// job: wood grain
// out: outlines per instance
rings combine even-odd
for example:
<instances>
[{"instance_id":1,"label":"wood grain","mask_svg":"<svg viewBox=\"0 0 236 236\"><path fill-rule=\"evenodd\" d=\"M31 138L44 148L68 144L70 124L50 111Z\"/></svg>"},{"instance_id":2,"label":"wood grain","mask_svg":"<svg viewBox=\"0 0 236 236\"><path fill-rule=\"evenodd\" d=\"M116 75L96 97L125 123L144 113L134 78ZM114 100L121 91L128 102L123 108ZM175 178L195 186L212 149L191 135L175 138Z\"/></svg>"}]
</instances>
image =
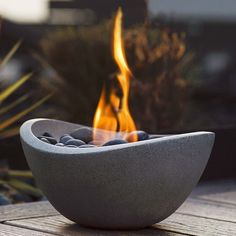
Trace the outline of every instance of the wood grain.
<instances>
[{"instance_id":1,"label":"wood grain","mask_svg":"<svg viewBox=\"0 0 236 236\"><path fill-rule=\"evenodd\" d=\"M231 222L222 221L211 219L195 216L186 215L177 213L175 213L165 220L155 225L156 228L164 230L167 230L180 233L189 235L210 236L227 236L236 235L236 224Z\"/></svg>"},{"instance_id":2,"label":"wood grain","mask_svg":"<svg viewBox=\"0 0 236 236\"><path fill-rule=\"evenodd\" d=\"M112 231L112 235L178 235L184 234L191 235L197 235L202 236L206 235L223 236L236 235L236 224L231 222L222 221L200 217L181 214L180 213L176 213L171 216L162 222L157 224L152 228L136 231ZM39 219L35 218L19 220L11 221L5 223L14 226L28 228L34 230L39 230L43 232L52 233L60 235L88 235L86 236L95 235L105 235L103 236L111 235L111 231L106 231L89 229L80 227L68 220L62 216L53 216L49 217L44 217Z\"/></svg>"},{"instance_id":3,"label":"wood grain","mask_svg":"<svg viewBox=\"0 0 236 236\"><path fill-rule=\"evenodd\" d=\"M43 232L52 233L59 235L74 236L93 236L97 235L102 236L111 236L109 235L118 236L125 236L144 235L151 236L149 235L170 236L179 236L183 234L176 233L165 229L165 231L154 228L149 228L140 230L132 231L120 231L112 230L114 231L93 229L81 227L75 224L62 216L49 216L51 217L35 218L4 222L7 224L14 226L20 227L29 228L33 230L39 230Z\"/></svg>"},{"instance_id":4,"label":"wood grain","mask_svg":"<svg viewBox=\"0 0 236 236\"><path fill-rule=\"evenodd\" d=\"M196 188L194 190L192 194L191 193L191 197L196 198L204 199L212 201L221 202L231 204L235 204L236 206L236 179L230 179L232 180L214 181L215 182L210 181L200 185Z\"/></svg>"},{"instance_id":5,"label":"wood grain","mask_svg":"<svg viewBox=\"0 0 236 236\"><path fill-rule=\"evenodd\" d=\"M17 204L13 205L1 206L0 209L0 222L3 222L8 220L21 219L34 217L47 216L58 215L59 213L53 208L49 202L45 201L44 202L30 203Z\"/></svg>"},{"instance_id":6,"label":"wood grain","mask_svg":"<svg viewBox=\"0 0 236 236\"><path fill-rule=\"evenodd\" d=\"M56 234L51 234L43 232L35 231L28 229L21 228L8 225L0 224L0 236L49 236L54 235Z\"/></svg>"},{"instance_id":7,"label":"wood grain","mask_svg":"<svg viewBox=\"0 0 236 236\"><path fill-rule=\"evenodd\" d=\"M183 204L177 211L179 213L183 213L181 214L196 216L213 219L225 221L232 222L236 223L236 205L227 204L219 202L214 202L207 200L198 199L194 199L188 198Z\"/></svg>"},{"instance_id":8,"label":"wood grain","mask_svg":"<svg viewBox=\"0 0 236 236\"><path fill-rule=\"evenodd\" d=\"M0 220L3 224L0 224L0 236L5 235L15 236L16 235L59 235L78 236L83 235L87 236L98 235L102 236L115 235L158 235L163 236L186 235L196 235L207 236L218 235L222 236L227 235L236 235L236 181L234 180L227 181L211 182L202 184L195 189L191 195L177 211L168 218L150 228L136 231L112 231L98 230L80 227L62 216L47 202L12 205L8 206L0 207Z\"/></svg>"}]
</instances>

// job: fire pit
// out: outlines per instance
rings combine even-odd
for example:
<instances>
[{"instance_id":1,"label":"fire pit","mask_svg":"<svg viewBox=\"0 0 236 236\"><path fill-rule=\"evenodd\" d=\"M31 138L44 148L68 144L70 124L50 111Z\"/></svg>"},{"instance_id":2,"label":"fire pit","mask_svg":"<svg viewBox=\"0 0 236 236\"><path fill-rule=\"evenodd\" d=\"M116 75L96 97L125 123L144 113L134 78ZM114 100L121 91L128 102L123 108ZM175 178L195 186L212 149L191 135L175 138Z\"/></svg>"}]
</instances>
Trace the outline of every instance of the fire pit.
<instances>
[{"instance_id":1,"label":"fire pit","mask_svg":"<svg viewBox=\"0 0 236 236\"><path fill-rule=\"evenodd\" d=\"M137 132L135 123L129 111L128 99L130 79L132 75L125 57L124 47L121 35L121 23L122 13L119 8L115 19L113 39L113 46L114 58L119 68L115 82L119 84L120 90L112 83L108 88L104 85L94 118L93 129L85 128L87 135L82 134L82 126L57 120L43 119L30 120L22 125L20 132L23 148L29 165L38 184L50 202L61 214L75 222L85 226L114 229L140 228L149 226L164 219L174 212L183 202L197 183L205 167L210 155L214 140L214 134L209 132L198 132L178 135L158 136L150 136L144 132Z\"/></svg>"},{"instance_id":2,"label":"fire pit","mask_svg":"<svg viewBox=\"0 0 236 236\"><path fill-rule=\"evenodd\" d=\"M39 186L53 206L63 215L73 221L85 226L115 229L139 228L149 226L164 219L174 212L183 202L197 183L208 161L214 141L214 134L209 132L202 132L174 135L125 144L92 148L70 148L57 146L42 142L37 137L47 130L57 139L64 133L69 133L82 126L61 121L45 119L34 119L23 124L20 133L24 150L28 163Z\"/></svg>"}]
</instances>

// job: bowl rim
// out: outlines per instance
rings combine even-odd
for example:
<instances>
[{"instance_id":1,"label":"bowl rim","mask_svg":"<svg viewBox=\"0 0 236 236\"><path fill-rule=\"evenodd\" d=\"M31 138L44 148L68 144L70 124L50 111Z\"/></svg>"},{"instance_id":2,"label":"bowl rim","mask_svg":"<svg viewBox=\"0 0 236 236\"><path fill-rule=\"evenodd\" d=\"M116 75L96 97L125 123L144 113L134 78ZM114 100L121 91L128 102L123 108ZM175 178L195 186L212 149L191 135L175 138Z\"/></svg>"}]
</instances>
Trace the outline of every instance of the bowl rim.
<instances>
[{"instance_id":1,"label":"bowl rim","mask_svg":"<svg viewBox=\"0 0 236 236\"><path fill-rule=\"evenodd\" d=\"M65 154L78 154L99 153L113 151L130 148L135 148L139 146L147 145L149 149L149 147L154 144L179 139L184 139L188 137L205 136L210 136L215 137L215 133L206 131L188 132L190 133L175 134L167 135L162 137L135 142L116 145L106 146L101 146L97 148L92 147L90 148L74 148L64 147L57 146L43 142L37 138L34 134L32 130L32 126L38 122L44 121L55 122L60 122L66 124L70 124L79 126L80 125L64 121L54 119L40 118L34 118L36 119L31 119L23 123L20 128L20 136L23 141L33 148L43 152L47 152L49 153L62 155ZM87 127L84 124L83 127Z\"/></svg>"}]
</instances>

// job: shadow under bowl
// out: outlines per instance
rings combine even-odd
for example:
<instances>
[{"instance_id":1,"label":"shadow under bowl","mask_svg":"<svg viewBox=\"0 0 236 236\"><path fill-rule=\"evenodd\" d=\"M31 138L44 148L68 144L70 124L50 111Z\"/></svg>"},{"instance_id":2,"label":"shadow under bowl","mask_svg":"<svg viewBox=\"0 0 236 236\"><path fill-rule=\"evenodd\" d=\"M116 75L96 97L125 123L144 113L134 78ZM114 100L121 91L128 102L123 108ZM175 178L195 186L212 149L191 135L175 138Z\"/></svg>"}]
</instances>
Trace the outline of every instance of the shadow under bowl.
<instances>
[{"instance_id":1,"label":"shadow under bowl","mask_svg":"<svg viewBox=\"0 0 236 236\"><path fill-rule=\"evenodd\" d=\"M208 132L198 132L167 136L133 143L93 148L76 148L60 147L42 142L36 137L47 131L58 139L62 134L69 133L81 126L76 124L50 119L33 119L24 123L20 130L21 140L26 158L38 185L42 190L52 205L65 217L84 226L111 229L133 229L146 227L161 221L170 215L183 203L199 180L209 159L214 141L214 133Z\"/></svg>"}]
</instances>

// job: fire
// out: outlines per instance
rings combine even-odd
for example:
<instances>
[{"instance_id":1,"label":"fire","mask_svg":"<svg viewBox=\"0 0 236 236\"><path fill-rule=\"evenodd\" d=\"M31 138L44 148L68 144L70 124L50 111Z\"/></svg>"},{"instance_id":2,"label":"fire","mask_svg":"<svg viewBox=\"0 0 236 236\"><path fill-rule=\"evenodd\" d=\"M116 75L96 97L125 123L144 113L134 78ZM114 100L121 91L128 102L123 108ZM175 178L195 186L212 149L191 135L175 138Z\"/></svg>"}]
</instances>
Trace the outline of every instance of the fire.
<instances>
[{"instance_id":1,"label":"fire","mask_svg":"<svg viewBox=\"0 0 236 236\"><path fill-rule=\"evenodd\" d=\"M94 131L94 140L97 140L102 143L108 141L116 136L114 132L119 132L121 138L124 138L127 133L137 130L133 119L130 113L129 108L128 102L130 83L130 79L132 75L127 62L124 47L124 43L122 37L122 12L121 8L119 8L116 15L114 24L113 35L113 53L114 59L119 69L119 72L116 76L116 78L122 91L122 96L117 94L116 88L112 88L108 92L104 85L98 104L95 114L93 123ZM109 132L105 135L101 135L95 128L101 129L108 130L113 132ZM137 141L137 137L134 137L132 141Z\"/></svg>"}]
</instances>

